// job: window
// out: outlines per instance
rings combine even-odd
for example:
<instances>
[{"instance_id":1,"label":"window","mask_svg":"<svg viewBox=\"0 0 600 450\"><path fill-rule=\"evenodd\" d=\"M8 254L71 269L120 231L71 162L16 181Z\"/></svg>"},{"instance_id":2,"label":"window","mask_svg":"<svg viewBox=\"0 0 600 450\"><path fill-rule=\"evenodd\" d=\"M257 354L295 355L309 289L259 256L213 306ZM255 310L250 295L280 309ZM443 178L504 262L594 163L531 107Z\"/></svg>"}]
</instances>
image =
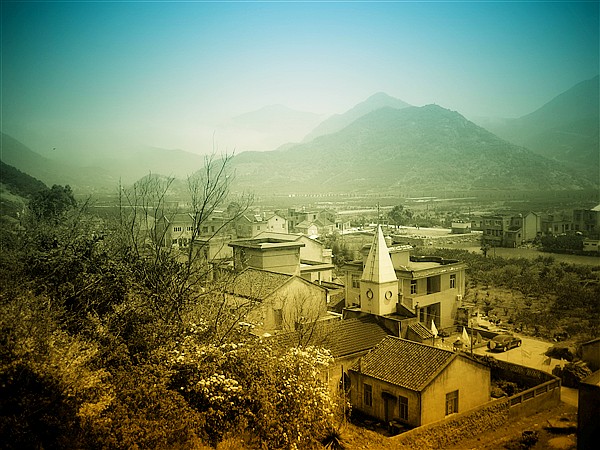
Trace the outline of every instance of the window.
<instances>
[{"instance_id":1,"label":"window","mask_svg":"<svg viewBox=\"0 0 600 450\"><path fill-rule=\"evenodd\" d=\"M403 420L408 420L408 397L398 396L399 406L399 418Z\"/></svg>"},{"instance_id":2,"label":"window","mask_svg":"<svg viewBox=\"0 0 600 450\"><path fill-rule=\"evenodd\" d=\"M364 388L364 405L367 406L372 406L372 386L368 384L365 383L363 384Z\"/></svg>"},{"instance_id":3,"label":"window","mask_svg":"<svg viewBox=\"0 0 600 450\"><path fill-rule=\"evenodd\" d=\"M187 229L187 231L192 231L193 227L192 226L188 226Z\"/></svg>"},{"instance_id":4,"label":"window","mask_svg":"<svg viewBox=\"0 0 600 450\"><path fill-rule=\"evenodd\" d=\"M173 232L180 232L182 231L182 227L178 226L179 227L173 227Z\"/></svg>"},{"instance_id":5,"label":"window","mask_svg":"<svg viewBox=\"0 0 600 450\"><path fill-rule=\"evenodd\" d=\"M177 245L178 241L177 239L173 239L172 241L172 245Z\"/></svg>"},{"instance_id":6,"label":"window","mask_svg":"<svg viewBox=\"0 0 600 450\"><path fill-rule=\"evenodd\" d=\"M456 274L451 274L450 277L450 288L456 288Z\"/></svg>"},{"instance_id":7,"label":"window","mask_svg":"<svg viewBox=\"0 0 600 450\"><path fill-rule=\"evenodd\" d=\"M417 294L417 281L415 280L411 280L410 293L413 294Z\"/></svg>"},{"instance_id":8,"label":"window","mask_svg":"<svg viewBox=\"0 0 600 450\"><path fill-rule=\"evenodd\" d=\"M446 415L448 415L459 412L458 411L458 390L446 394Z\"/></svg>"},{"instance_id":9,"label":"window","mask_svg":"<svg viewBox=\"0 0 600 450\"><path fill-rule=\"evenodd\" d=\"M352 274L352 287L357 289L360 288L360 278L361 276L357 274Z\"/></svg>"}]
</instances>

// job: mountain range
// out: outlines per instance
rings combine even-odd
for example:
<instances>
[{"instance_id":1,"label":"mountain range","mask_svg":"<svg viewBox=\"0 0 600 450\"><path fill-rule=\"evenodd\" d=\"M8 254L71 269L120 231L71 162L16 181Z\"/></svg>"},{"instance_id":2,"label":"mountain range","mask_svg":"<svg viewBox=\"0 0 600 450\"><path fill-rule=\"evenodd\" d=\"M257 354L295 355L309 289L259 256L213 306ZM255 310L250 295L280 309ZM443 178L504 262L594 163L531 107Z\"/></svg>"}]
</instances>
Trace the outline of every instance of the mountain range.
<instances>
[{"instance_id":1,"label":"mountain range","mask_svg":"<svg viewBox=\"0 0 600 450\"><path fill-rule=\"evenodd\" d=\"M582 82L553 99L534 112L517 119L509 119L497 121L490 121L481 125L501 137L516 144L524 146L548 158L565 163L590 177L597 179L600 160L600 144L599 139L600 113L599 76Z\"/></svg>"},{"instance_id":2,"label":"mountain range","mask_svg":"<svg viewBox=\"0 0 600 450\"><path fill-rule=\"evenodd\" d=\"M234 118L230 126L267 133L274 124L298 124L297 132L315 127L296 143L289 143L270 151L245 151L237 153L232 161L236 174L234 188L262 192L340 192L428 190L458 189L463 190L502 189L561 190L598 187L598 77L577 85L553 99L536 111L519 119L479 122L484 128L468 120L457 112L435 105L416 107L382 93L375 94L343 114L335 115L317 124L317 115L297 112L281 106L270 107ZM180 150L141 148L128 152L92 155L85 167L73 161L59 161L36 153L9 136L2 134L2 161L48 184L68 184L80 192L114 191L120 181L127 185L149 173L183 177L202 167L205 157Z\"/></svg>"},{"instance_id":3,"label":"mountain range","mask_svg":"<svg viewBox=\"0 0 600 450\"><path fill-rule=\"evenodd\" d=\"M399 192L442 189L478 190L499 189L514 190L585 189L594 184L575 175L558 162L550 160L527 149L510 143L469 121L458 113L435 105L421 107L381 108L365 115L338 132L318 137L311 141L271 152L255 153L247 152L236 156L234 163L238 188L267 192L365 192L372 191Z\"/></svg>"}]
</instances>

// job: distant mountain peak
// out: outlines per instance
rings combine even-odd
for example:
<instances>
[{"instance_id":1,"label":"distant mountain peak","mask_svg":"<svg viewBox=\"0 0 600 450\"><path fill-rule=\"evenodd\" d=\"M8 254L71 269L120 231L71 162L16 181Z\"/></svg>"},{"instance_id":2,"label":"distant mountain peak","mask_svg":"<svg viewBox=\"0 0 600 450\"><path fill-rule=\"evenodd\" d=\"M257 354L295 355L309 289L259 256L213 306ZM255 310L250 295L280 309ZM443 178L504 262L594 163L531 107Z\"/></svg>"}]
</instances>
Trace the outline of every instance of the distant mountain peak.
<instances>
[{"instance_id":1,"label":"distant mountain peak","mask_svg":"<svg viewBox=\"0 0 600 450\"><path fill-rule=\"evenodd\" d=\"M344 113L334 115L320 124L304 138L303 142L307 142L320 136L334 133L341 130L349 125L356 120L378 109L387 107L395 109L402 109L412 106L403 101L393 97L384 92L377 92Z\"/></svg>"}]
</instances>

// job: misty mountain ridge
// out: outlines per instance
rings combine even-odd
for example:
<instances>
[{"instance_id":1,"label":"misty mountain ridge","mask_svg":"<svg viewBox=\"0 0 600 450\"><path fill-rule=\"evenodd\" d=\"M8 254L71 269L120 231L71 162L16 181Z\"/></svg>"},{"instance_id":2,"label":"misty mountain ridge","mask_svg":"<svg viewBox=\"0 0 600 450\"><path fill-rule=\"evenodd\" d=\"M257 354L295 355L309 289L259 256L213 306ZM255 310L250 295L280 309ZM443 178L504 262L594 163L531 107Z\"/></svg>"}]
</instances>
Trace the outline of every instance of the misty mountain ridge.
<instances>
[{"instance_id":1,"label":"misty mountain ridge","mask_svg":"<svg viewBox=\"0 0 600 450\"><path fill-rule=\"evenodd\" d=\"M318 191L349 191L420 188L503 189L581 189L598 185L597 145L590 151L590 144L577 133L562 133L573 148L578 141L585 141L591 156L581 156L582 162L576 172L557 157L549 156L554 162L499 137L469 121L458 113L435 105L416 107L379 92L342 114L332 116L313 129L301 143L287 143L274 150L261 152L245 151L238 146L233 164L237 172L237 185L240 189L275 192ZM130 184L149 173L183 178L204 166L204 156L180 150L142 147L82 155L79 160L67 158L58 150L47 153L57 160L40 155L9 136L2 134L2 161L49 184L68 184L79 191L114 190L119 182ZM514 121L529 120L532 128L547 124L558 127L568 119L572 119L570 131L576 129L574 123L589 124L599 115L594 103L592 80L588 80L552 100L537 111ZM293 117L305 117L307 123L315 119L315 114L295 111L280 105L273 105L238 117L231 123L269 132L277 115L281 124ZM581 135L598 140L598 132L592 127ZM490 122L490 127L505 125L506 121ZM536 138L542 140L545 135L542 131Z\"/></svg>"},{"instance_id":2,"label":"misty mountain ridge","mask_svg":"<svg viewBox=\"0 0 600 450\"><path fill-rule=\"evenodd\" d=\"M248 112L232 118L217 127L216 134L220 147L234 148L238 151L265 151L272 150L291 142L299 142L323 120L324 116L316 113L295 110L282 105L270 105L255 111Z\"/></svg>"},{"instance_id":3,"label":"misty mountain ridge","mask_svg":"<svg viewBox=\"0 0 600 450\"><path fill-rule=\"evenodd\" d=\"M535 111L517 119L492 120L480 121L482 125L499 136L513 143L524 146L548 158L563 162L585 173L587 177L598 182L600 159L600 144L599 140L600 128L600 113L599 76L581 82L551 100Z\"/></svg>"},{"instance_id":4,"label":"misty mountain ridge","mask_svg":"<svg viewBox=\"0 0 600 450\"><path fill-rule=\"evenodd\" d=\"M436 105L429 105L421 107L382 108L365 115L338 132L317 137L310 142L290 146L285 149L261 154L245 153L236 156L233 162L236 169L236 181L238 188L287 192L357 192L370 190L447 189L475 190L482 189L582 189L593 186L589 181L579 179L564 169L562 165L501 139L455 112Z\"/></svg>"},{"instance_id":5,"label":"misty mountain ridge","mask_svg":"<svg viewBox=\"0 0 600 450\"><path fill-rule=\"evenodd\" d=\"M400 109L412 106L403 101L390 96L382 91L371 96L344 113L340 114L336 114L321 123L321 124L304 137L303 142L308 142L319 136L334 133L343 129L359 118L371 112L385 107L389 107L397 109Z\"/></svg>"}]
</instances>

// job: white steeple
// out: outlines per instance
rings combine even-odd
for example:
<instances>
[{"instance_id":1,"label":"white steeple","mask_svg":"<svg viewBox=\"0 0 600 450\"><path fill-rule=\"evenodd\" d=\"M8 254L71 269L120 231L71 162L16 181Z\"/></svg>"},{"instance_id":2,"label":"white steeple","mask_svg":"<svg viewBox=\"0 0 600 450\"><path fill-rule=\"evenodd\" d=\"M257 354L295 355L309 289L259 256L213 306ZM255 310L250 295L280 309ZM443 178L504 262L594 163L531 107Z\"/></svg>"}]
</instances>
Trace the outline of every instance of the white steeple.
<instances>
[{"instance_id":1,"label":"white steeple","mask_svg":"<svg viewBox=\"0 0 600 450\"><path fill-rule=\"evenodd\" d=\"M398 299L398 282L390 255L383 234L381 227L378 225L372 245L365 264L360 282L360 293L361 311L377 315L383 315L390 314L395 312Z\"/></svg>"},{"instance_id":2,"label":"white steeple","mask_svg":"<svg viewBox=\"0 0 600 450\"><path fill-rule=\"evenodd\" d=\"M397 279L391 258L385 240L380 224L379 226L378 224L376 233L364 267L361 280L380 284L393 281L397 281Z\"/></svg>"}]
</instances>

